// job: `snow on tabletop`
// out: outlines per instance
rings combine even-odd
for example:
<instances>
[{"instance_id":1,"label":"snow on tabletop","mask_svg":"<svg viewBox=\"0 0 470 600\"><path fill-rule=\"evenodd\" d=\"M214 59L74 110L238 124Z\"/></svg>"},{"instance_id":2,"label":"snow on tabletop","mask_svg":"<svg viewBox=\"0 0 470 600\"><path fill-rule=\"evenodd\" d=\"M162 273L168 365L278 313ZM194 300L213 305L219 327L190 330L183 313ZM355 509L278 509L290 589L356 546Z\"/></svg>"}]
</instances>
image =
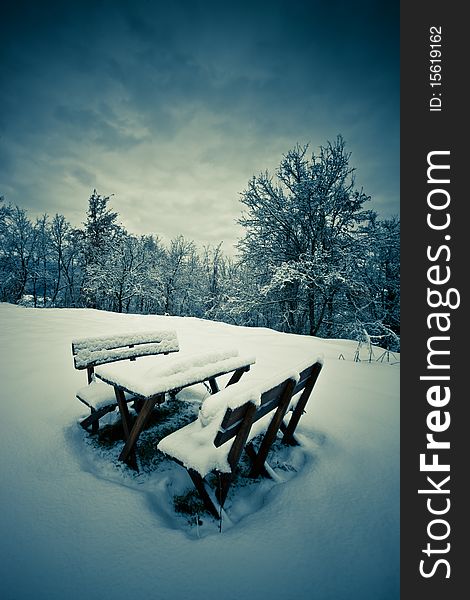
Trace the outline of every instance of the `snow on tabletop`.
<instances>
[{"instance_id":1,"label":"snow on tabletop","mask_svg":"<svg viewBox=\"0 0 470 600\"><path fill-rule=\"evenodd\" d=\"M115 363L98 367L95 372L97 376L109 383L118 385L144 398L168 391L184 387L190 384L206 380L220 373L227 373L255 363L255 356L239 356L236 349L222 349L203 353L185 354L181 353L163 357L147 357L134 362Z\"/></svg>"}]
</instances>

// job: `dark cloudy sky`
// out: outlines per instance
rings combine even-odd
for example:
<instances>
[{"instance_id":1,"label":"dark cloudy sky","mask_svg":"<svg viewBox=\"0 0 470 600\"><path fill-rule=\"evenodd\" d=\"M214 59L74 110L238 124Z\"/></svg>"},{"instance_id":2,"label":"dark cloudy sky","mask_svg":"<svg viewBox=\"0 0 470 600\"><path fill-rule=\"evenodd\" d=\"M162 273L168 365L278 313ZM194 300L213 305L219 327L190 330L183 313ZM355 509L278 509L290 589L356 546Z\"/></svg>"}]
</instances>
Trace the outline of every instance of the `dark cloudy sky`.
<instances>
[{"instance_id":1,"label":"dark cloudy sky","mask_svg":"<svg viewBox=\"0 0 470 600\"><path fill-rule=\"evenodd\" d=\"M241 232L235 222L242 208L238 197L252 175L267 169L273 173L283 154L296 144L310 142L312 151L342 133L357 171L356 180L373 199L369 206L386 218L399 212L399 1L254 1L64 0L4 0L0 16L0 196L27 209L30 215L63 213L75 226L84 221L88 198L94 187L102 195L114 194L111 206L120 213L121 222L133 233L156 233L168 238L181 234L202 244L224 240L226 251Z\"/></svg>"}]
</instances>

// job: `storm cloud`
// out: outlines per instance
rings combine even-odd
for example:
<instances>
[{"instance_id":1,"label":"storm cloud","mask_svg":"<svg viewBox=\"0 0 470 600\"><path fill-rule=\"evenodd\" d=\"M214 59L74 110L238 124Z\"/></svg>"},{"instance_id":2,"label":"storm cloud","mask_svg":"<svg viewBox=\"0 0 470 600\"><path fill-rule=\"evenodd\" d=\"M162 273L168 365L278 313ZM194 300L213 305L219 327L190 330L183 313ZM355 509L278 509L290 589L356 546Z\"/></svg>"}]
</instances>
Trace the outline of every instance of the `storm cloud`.
<instances>
[{"instance_id":1,"label":"storm cloud","mask_svg":"<svg viewBox=\"0 0 470 600\"><path fill-rule=\"evenodd\" d=\"M229 248L240 234L236 221L242 208L238 198L251 176L266 169L273 173L283 154L297 143L310 143L312 152L341 133L345 138L358 185L373 198L370 206L386 217L399 212L399 2L281 1L223 3L207 1L154 2L142 0L36 2L18 0L3 8L0 71L0 196L29 210L30 215L62 213L76 226L83 221L89 196L94 187L103 195L113 194L112 205L131 233L156 233L167 239L181 233L201 244L223 241Z\"/></svg>"}]
</instances>

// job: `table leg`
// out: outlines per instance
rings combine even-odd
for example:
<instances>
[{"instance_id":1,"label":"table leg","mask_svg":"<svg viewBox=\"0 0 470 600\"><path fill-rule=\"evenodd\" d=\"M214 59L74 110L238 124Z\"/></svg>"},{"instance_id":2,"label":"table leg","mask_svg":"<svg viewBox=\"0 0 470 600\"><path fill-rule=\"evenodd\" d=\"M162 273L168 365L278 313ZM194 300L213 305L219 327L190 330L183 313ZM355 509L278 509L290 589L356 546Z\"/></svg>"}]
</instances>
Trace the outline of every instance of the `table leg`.
<instances>
[{"instance_id":1,"label":"table leg","mask_svg":"<svg viewBox=\"0 0 470 600\"><path fill-rule=\"evenodd\" d=\"M240 380L244 372L246 372L250 370L250 366L248 365L247 367L243 367L238 369L234 372L226 386L227 387L236 383Z\"/></svg>"},{"instance_id":2,"label":"table leg","mask_svg":"<svg viewBox=\"0 0 470 600\"><path fill-rule=\"evenodd\" d=\"M125 439L128 440L132 430L131 421L129 412L124 392L116 387L114 389L116 398L121 416ZM121 459L133 469L138 471L138 467L135 452L134 450L126 455L126 459Z\"/></svg>"},{"instance_id":3,"label":"table leg","mask_svg":"<svg viewBox=\"0 0 470 600\"><path fill-rule=\"evenodd\" d=\"M210 386L212 395L218 392L219 392L219 387L215 378L216 377L213 377L208 379Z\"/></svg>"},{"instance_id":4,"label":"table leg","mask_svg":"<svg viewBox=\"0 0 470 600\"><path fill-rule=\"evenodd\" d=\"M151 412L157 403L162 401L162 395L164 400L164 395L160 394L147 399L144 403L142 408L131 430L130 431L123 449L119 457L119 460L126 462L129 456L134 449L134 447L147 420ZM126 409L127 411L127 404Z\"/></svg>"}]
</instances>

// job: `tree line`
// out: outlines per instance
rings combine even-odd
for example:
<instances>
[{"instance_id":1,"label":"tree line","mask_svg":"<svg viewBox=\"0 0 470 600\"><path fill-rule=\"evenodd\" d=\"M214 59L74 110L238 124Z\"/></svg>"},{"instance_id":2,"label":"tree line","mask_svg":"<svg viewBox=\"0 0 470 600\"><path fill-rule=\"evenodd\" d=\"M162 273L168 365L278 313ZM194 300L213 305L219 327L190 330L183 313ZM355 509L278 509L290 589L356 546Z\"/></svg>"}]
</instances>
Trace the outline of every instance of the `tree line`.
<instances>
[{"instance_id":1,"label":"tree line","mask_svg":"<svg viewBox=\"0 0 470 600\"><path fill-rule=\"evenodd\" d=\"M308 146L296 146L284 155L276 172L272 175L266 172L252 177L241 196L242 212L239 221L245 233L238 243L236 259L223 254L222 243L198 250L194 242L179 235L166 244L156 235L132 235L118 221L119 215L110 207L110 198L93 191L89 199L85 222L81 227L73 227L63 215L43 216L32 221L21 207L0 202L0 297L2 301L45 307L86 307L121 312L191 316L220 320L239 325L267 327L287 332L328 337L360 339L371 336L382 346L395 350L399 347L399 299L400 224L398 218L380 219L375 212L363 206L371 199L355 185L354 171L341 136L321 147L318 154L308 154Z\"/></svg>"}]
</instances>

